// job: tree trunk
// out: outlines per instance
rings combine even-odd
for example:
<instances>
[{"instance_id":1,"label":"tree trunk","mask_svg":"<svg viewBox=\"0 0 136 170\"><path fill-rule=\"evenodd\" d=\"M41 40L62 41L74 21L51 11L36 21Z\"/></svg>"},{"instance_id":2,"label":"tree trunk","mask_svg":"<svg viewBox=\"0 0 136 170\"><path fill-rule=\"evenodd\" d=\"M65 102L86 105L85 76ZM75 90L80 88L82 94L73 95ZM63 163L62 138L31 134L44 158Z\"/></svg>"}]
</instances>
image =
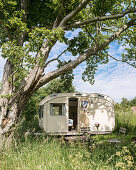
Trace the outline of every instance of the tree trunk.
<instances>
[{"instance_id":1,"label":"tree trunk","mask_svg":"<svg viewBox=\"0 0 136 170\"><path fill-rule=\"evenodd\" d=\"M10 128L18 119L23 109L24 105L27 101L28 100L30 95L24 95L20 90L20 93L17 93L16 97L13 96L13 88L12 81L9 80L9 76L11 79L11 76L13 72L13 65L8 59L4 67L4 70L2 82L2 87L0 93L0 136L8 132Z\"/></svg>"},{"instance_id":2,"label":"tree trunk","mask_svg":"<svg viewBox=\"0 0 136 170\"><path fill-rule=\"evenodd\" d=\"M36 55L37 60L37 64L30 72L26 79L23 80L21 85L20 86L19 90L17 90L14 94L13 91L13 84L11 80L9 80L9 78L13 80L13 69L14 67L12 63L8 60L7 61L4 68L4 72L2 82L2 88L0 92L1 97L0 100L0 135L1 135L8 132L12 125L14 125L18 120L23 110L24 106L27 102L36 89L36 86L44 71L44 67L39 67L38 64L38 60L40 56L40 53ZM56 42L57 41L53 41L51 46L48 45L48 40L46 40L45 43L41 49L45 62L48 57L50 51L52 47Z\"/></svg>"},{"instance_id":3,"label":"tree trunk","mask_svg":"<svg viewBox=\"0 0 136 170\"><path fill-rule=\"evenodd\" d=\"M21 94L17 94L19 95L15 97L17 98L7 99L9 98L5 97L0 98L0 107L1 105L0 110L0 135L2 135L8 132L12 125L13 125L18 121L22 111L23 111L23 108L25 104L28 100L30 96L26 96Z\"/></svg>"}]
</instances>

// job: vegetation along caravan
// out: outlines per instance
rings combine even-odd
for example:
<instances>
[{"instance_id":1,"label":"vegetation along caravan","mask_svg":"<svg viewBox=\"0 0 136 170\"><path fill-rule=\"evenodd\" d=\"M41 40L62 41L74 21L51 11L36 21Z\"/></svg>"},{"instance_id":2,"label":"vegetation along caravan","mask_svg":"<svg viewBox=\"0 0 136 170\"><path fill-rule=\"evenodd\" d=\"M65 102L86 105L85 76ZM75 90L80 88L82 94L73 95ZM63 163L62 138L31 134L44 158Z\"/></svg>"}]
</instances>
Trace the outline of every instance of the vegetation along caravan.
<instances>
[{"instance_id":1,"label":"vegetation along caravan","mask_svg":"<svg viewBox=\"0 0 136 170\"><path fill-rule=\"evenodd\" d=\"M64 135L82 133L84 129L91 133L95 132L104 133L108 133L113 131L115 125L114 102L109 96L108 96L96 93L88 94L82 93L84 94L78 93L60 93L58 94L53 94L46 97L40 102L39 113L39 124L42 129L44 129L45 132L49 134L60 134Z\"/></svg>"}]
</instances>

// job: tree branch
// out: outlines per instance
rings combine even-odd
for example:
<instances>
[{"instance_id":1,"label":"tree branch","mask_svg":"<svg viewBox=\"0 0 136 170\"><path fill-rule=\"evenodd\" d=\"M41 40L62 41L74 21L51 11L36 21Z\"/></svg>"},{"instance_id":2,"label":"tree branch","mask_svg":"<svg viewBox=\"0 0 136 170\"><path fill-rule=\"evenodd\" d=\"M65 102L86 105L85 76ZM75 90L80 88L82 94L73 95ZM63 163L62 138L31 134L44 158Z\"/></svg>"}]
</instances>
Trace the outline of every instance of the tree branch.
<instances>
[{"instance_id":1,"label":"tree branch","mask_svg":"<svg viewBox=\"0 0 136 170\"><path fill-rule=\"evenodd\" d=\"M98 43L95 39L87 29L86 27L85 29L87 33L96 44Z\"/></svg>"},{"instance_id":2,"label":"tree branch","mask_svg":"<svg viewBox=\"0 0 136 170\"><path fill-rule=\"evenodd\" d=\"M113 30L115 29L111 28L102 27L102 30L106 31L110 31L114 32L118 30Z\"/></svg>"},{"instance_id":3,"label":"tree branch","mask_svg":"<svg viewBox=\"0 0 136 170\"><path fill-rule=\"evenodd\" d=\"M63 29L66 30L73 28L77 28L91 23L94 22L100 21L104 21L114 19L118 19L123 17L127 14L136 12L136 8L132 8L130 9L126 9L128 10L124 11L121 13L113 15L109 15L100 17L96 17L92 18L82 21L78 21L72 24L64 26Z\"/></svg>"},{"instance_id":4,"label":"tree branch","mask_svg":"<svg viewBox=\"0 0 136 170\"><path fill-rule=\"evenodd\" d=\"M109 57L119 62L122 62L127 64L133 67L136 67L134 65L126 61L121 60L117 59L109 54L104 50L108 55Z\"/></svg>"},{"instance_id":5,"label":"tree branch","mask_svg":"<svg viewBox=\"0 0 136 170\"><path fill-rule=\"evenodd\" d=\"M69 21L77 15L89 2L91 0L83 0L77 7L77 8L64 17L59 26L60 27L64 27L68 21Z\"/></svg>"},{"instance_id":6,"label":"tree branch","mask_svg":"<svg viewBox=\"0 0 136 170\"><path fill-rule=\"evenodd\" d=\"M65 53L68 49L69 48L66 49L59 54L58 57L50 60L44 65L44 68L47 67L48 64L59 59L61 55Z\"/></svg>"},{"instance_id":7,"label":"tree branch","mask_svg":"<svg viewBox=\"0 0 136 170\"><path fill-rule=\"evenodd\" d=\"M61 14L62 16L62 13L61 8L57 16L53 25L53 28L59 27L58 26L60 23L62 18Z\"/></svg>"},{"instance_id":8,"label":"tree branch","mask_svg":"<svg viewBox=\"0 0 136 170\"><path fill-rule=\"evenodd\" d=\"M93 55L97 55L97 53L101 50L102 50L107 46L114 40L119 37L122 32L123 32L131 26L132 26L134 22L136 19L133 19L131 20L121 28L114 34L107 39L104 43L99 45L100 44L96 44L94 47L90 48L85 52L77 58L69 63L56 70L51 72L47 74L42 76L39 80L38 85L37 83L36 89L37 89L47 83L51 80L58 77L61 74L68 71L73 69L88 58L89 57Z\"/></svg>"}]
</instances>

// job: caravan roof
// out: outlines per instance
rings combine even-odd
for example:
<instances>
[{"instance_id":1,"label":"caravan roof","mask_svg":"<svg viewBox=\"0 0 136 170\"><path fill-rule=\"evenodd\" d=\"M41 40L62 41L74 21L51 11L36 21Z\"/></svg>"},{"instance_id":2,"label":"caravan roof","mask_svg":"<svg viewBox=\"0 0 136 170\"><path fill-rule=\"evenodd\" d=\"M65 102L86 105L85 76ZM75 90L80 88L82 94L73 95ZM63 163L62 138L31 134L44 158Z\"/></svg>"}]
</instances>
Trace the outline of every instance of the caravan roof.
<instances>
[{"instance_id":1,"label":"caravan roof","mask_svg":"<svg viewBox=\"0 0 136 170\"><path fill-rule=\"evenodd\" d=\"M74 98L85 97L98 98L102 98L109 101L110 103L114 103L113 99L110 97L106 95L98 93L89 93L91 94L87 93L55 93L57 94L52 94L47 96L41 101L39 105L44 105L45 102L46 104L46 102L51 100L55 98L68 97L76 97Z\"/></svg>"}]
</instances>

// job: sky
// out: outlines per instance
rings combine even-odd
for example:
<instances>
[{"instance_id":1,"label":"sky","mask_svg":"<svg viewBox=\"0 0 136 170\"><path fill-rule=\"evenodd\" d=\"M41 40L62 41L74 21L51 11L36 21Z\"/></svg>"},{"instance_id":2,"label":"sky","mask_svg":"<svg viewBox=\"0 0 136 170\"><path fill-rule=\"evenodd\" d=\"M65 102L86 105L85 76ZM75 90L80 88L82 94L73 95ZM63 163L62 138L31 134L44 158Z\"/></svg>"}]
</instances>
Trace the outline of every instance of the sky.
<instances>
[{"instance_id":1,"label":"sky","mask_svg":"<svg viewBox=\"0 0 136 170\"><path fill-rule=\"evenodd\" d=\"M99 93L107 95L111 97L115 102L119 102L120 103L122 98L133 99L136 95L136 69L129 65L125 63L118 62L112 59L111 58L108 64L99 65L98 70L96 73L95 77L95 81L94 85L92 85L88 82L84 82L82 79L82 74L85 68L85 62L76 67L73 72L75 77L73 83L77 91L84 93ZM124 50L124 47L120 46L118 46L116 42L110 43L110 47L109 54L118 59ZM66 47L66 45L58 42L53 48L50 54L50 59L58 56ZM3 71L3 69L5 61L1 56L1 51L0 53L0 80L1 82ZM57 65L57 61L55 61L49 65L45 70L45 73L49 71L51 71L55 69ZM68 54L63 54L61 58L67 60L76 58L70 53L66 53ZM78 30L77 30L73 32L68 32L68 37L73 37L77 35L78 34Z\"/></svg>"}]
</instances>

